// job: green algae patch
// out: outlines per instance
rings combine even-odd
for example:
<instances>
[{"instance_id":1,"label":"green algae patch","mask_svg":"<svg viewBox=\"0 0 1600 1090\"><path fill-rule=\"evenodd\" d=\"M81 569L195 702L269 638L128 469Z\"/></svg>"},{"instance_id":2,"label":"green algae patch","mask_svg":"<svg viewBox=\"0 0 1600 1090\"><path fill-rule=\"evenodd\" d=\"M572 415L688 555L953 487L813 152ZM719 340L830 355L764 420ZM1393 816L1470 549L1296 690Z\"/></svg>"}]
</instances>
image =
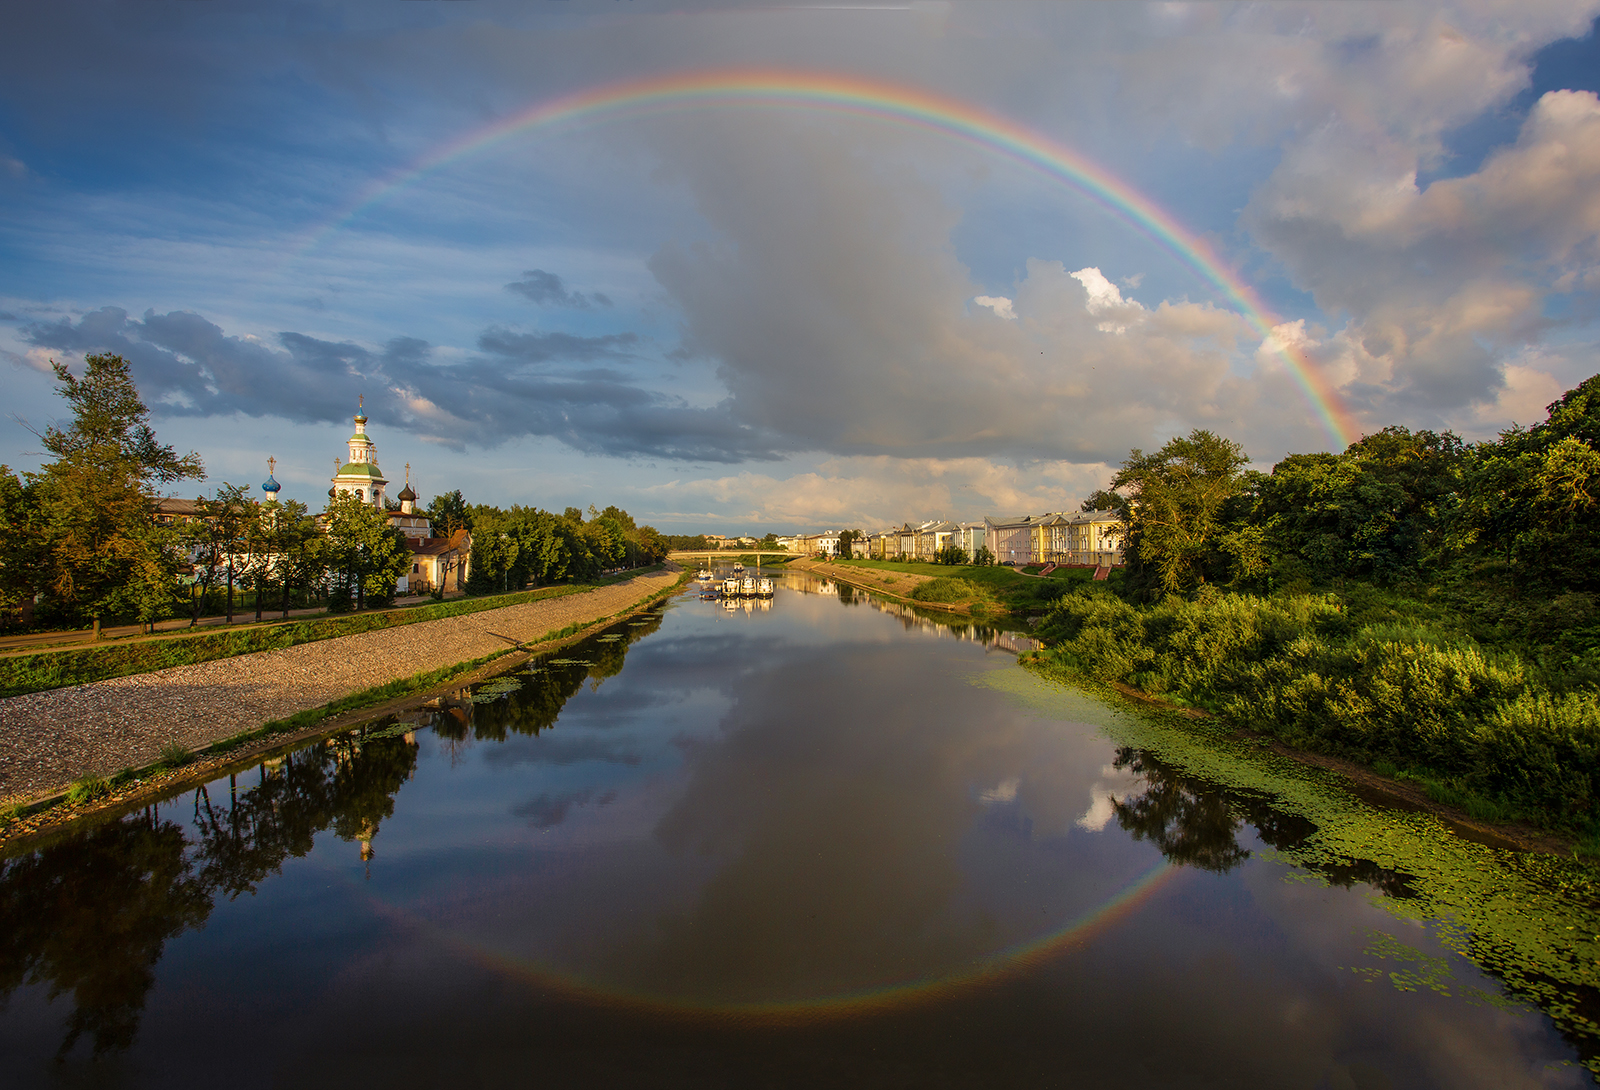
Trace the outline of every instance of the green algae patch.
<instances>
[{"instance_id":1,"label":"green algae patch","mask_svg":"<svg viewBox=\"0 0 1600 1090\"><path fill-rule=\"evenodd\" d=\"M972 683L998 690L1043 715L1093 724L1116 744L1146 751L1171 768L1229 791L1265 799L1275 809L1307 819L1315 830L1290 848L1256 853L1262 861L1289 867L1288 881L1328 881L1324 876L1365 863L1405 877L1407 896L1395 898L1374 888L1369 899L1397 919L1428 925L1440 942L1501 981L1507 1002L1540 1009L1580 1049L1585 1067L1600 1077L1600 872L1588 862L1483 845L1459 837L1434 815L1381 808L1356 797L1337 774L1272 753L1263 744L1241 739L1205 721L1138 706L1121 696L1044 677L1025 668L985 671L973 676ZM1422 988L1489 1002L1458 987L1451 993L1442 970L1422 955L1373 936L1369 956L1412 963L1387 973L1395 987Z\"/></svg>"}]
</instances>

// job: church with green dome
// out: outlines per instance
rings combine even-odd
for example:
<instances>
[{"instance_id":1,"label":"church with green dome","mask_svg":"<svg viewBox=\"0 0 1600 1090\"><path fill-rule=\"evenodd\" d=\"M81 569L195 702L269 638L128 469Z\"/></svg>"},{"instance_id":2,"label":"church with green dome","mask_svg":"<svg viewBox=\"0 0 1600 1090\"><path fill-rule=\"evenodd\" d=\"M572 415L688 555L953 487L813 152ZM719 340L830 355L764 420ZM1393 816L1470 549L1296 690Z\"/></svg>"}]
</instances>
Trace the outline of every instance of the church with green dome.
<instances>
[{"instance_id":1,"label":"church with green dome","mask_svg":"<svg viewBox=\"0 0 1600 1090\"><path fill-rule=\"evenodd\" d=\"M364 412L364 398L358 400L358 413L354 416L355 432L347 441L349 457L347 462L339 466L331 482L330 497L337 493L354 494L356 498L381 510L383 506L384 491L388 483L377 463L375 445L366 433L367 418Z\"/></svg>"}]
</instances>

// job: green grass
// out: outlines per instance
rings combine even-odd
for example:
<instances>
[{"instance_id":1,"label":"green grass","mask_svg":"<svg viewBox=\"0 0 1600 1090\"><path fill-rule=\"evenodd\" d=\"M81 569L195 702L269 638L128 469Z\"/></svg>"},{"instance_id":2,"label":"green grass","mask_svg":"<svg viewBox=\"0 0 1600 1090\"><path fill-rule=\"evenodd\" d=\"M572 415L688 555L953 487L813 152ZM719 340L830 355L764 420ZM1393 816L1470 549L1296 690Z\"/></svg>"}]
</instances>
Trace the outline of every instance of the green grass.
<instances>
[{"instance_id":1,"label":"green grass","mask_svg":"<svg viewBox=\"0 0 1600 1090\"><path fill-rule=\"evenodd\" d=\"M193 635L161 638L135 643L64 649L0 658L0 698L213 660L499 608L581 592L617 580L603 580L596 583L554 587L351 615L337 615L220 631L199 631Z\"/></svg>"},{"instance_id":2,"label":"green grass","mask_svg":"<svg viewBox=\"0 0 1600 1090\"><path fill-rule=\"evenodd\" d=\"M948 566L916 561L900 561L853 558L834 561L838 565L882 572L899 572L931 577L935 579L956 578L978 586L991 595L995 606L1020 614L1041 612L1063 594L1077 586L1092 583L1093 569L1062 568L1043 578L1030 577L1004 566ZM1112 574L1113 580L1121 580L1121 571Z\"/></svg>"},{"instance_id":3,"label":"green grass","mask_svg":"<svg viewBox=\"0 0 1600 1090\"><path fill-rule=\"evenodd\" d=\"M92 775L86 775L73 782L66 793L66 800L69 805L79 805L99 798L109 793L111 787L106 780Z\"/></svg>"},{"instance_id":4,"label":"green grass","mask_svg":"<svg viewBox=\"0 0 1600 1090\"><path fill-rule=\"evenodd\" d=\"M912 590L910 597L920 602L960 605L975 610L992 609L998 604L994 592L989 586L956 576L941 576L920 584Z\"/></svg>"}]
</instances>

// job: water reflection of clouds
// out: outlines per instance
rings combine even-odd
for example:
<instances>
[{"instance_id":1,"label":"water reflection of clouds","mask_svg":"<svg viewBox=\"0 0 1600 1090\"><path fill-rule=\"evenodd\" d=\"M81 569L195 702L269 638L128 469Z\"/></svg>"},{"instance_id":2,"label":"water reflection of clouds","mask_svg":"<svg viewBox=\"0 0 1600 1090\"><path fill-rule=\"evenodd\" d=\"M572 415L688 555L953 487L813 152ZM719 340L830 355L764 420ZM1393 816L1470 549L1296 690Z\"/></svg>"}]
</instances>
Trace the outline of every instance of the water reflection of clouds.
<instances>
[{"instance_id":1,"label":"water reflection of clouds","mask_svg":"<svg viewBox=\"0 0 1600 1090\"><path fill-rule=\"evenodd\" d=\"M1090 789L1090 806L1075 823L1078 827L1095 832L1103 831L1116 815L1116 803L1137 790L1145 782L1142 775L1113 764L1107 764L1100 771L1099 777Z\"/></svg>"}]
</instances>

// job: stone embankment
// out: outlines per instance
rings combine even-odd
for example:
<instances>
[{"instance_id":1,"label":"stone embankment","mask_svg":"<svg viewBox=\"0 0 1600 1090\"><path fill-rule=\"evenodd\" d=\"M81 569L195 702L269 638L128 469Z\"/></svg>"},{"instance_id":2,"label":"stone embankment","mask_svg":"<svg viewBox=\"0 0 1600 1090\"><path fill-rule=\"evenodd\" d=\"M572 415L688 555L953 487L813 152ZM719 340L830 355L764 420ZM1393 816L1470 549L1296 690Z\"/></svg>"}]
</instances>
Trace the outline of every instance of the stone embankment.
<instances>
[{"instance_id":1,"label":"stone embankment","mask_svg":"<svg viewBox=\"0 0 1600 1090\"><path fill-rule=\"evenodd\" d=\"M29 800L58 791L84 775L105 777L154 762L170 744L192 749L325 705L359 692L537 642L571 626L610 618L675 585L679 573L670 570L582 593L124 677L0 700L0 805Z\"/></svg>"}]
</instances>

